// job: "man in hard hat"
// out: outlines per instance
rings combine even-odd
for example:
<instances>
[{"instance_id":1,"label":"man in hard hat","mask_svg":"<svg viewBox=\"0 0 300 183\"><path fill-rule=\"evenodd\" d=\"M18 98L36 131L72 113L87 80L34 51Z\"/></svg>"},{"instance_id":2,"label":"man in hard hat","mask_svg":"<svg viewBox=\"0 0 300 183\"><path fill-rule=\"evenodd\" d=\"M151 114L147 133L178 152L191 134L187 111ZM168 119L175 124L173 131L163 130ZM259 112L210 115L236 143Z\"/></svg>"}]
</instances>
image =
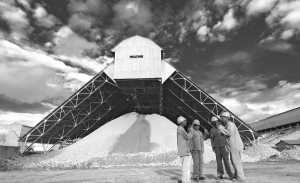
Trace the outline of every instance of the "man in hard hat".
<instances>
[{"instance_id":1,"label":"man in hard hat","mask_svg":"<svg viewBox=\"0 0 300 183\"><path fill-rule=\"evenodd\" d=\"M241 160L241 152L243 149L243 143L240 136L237 128L235 124L231 121L230 120L231 115L227 112L222 112L220 116L222 122L224 126L218 124L218 128L223 135L224 135L226 142L225 148L230 152L230 157L234 170L234 176L233 181L236 182L245 182L245 179L242 165Z\"/></svg>"},{"instance_id":2,"label":"man in hard hat","mask_svg":"<svg viewBox=\"0 0 300 183\"><path fill-rule=\"evenodd\" d=\"M189 128L187 133L184 128L187 124L187 120L183 117L181 116L177 118L178 127L177 130L177 137L178 155L180 156L182 164L182 179L181 177L182 183L189 183L191 182L190 177L190 172L191 154L189 144L189 138L190 140L193 136L194 131L193 128Z\"/></svg>"},{"instance_id":3,"label":"man in hard hat","mask_svg":"<svg viewBox=\"0 0 300 183\"><path fill-rule=\"evenodd\" d=\"M214 153L215 152L217 164L217 175L216 179L219 180L219 179L223 179L224 170L222 161L224 162L225 170L231 180L233 177L233 175L229 159L229 151L226 150L225 145L226 141L224 137L224 136L221 135L219 130L217 128L219 123L219 119L217 117L213 116L211 119L211 123L213 127L210 131L210 135L211 143Z\"/></svg>"},{"instance_id":4,"label":"man in hard hat","mask_svg":"<svg viewBox=\"0 0 300 183\"><path fill-rule=\"evenodd\" d=\"M206 178L203 174L203 170L204 162L203 158L204 148L204 140L206 140L208 138L209 134L207 130L205 128L204 130L204 134L199 130L200 128L200 121L196 119L195 118L192 125L194 129L193 137L190 141L190 144L193 161L193 174L192 176L195 181L201 180L205 180Z\"/></svg>"}]
</instances>

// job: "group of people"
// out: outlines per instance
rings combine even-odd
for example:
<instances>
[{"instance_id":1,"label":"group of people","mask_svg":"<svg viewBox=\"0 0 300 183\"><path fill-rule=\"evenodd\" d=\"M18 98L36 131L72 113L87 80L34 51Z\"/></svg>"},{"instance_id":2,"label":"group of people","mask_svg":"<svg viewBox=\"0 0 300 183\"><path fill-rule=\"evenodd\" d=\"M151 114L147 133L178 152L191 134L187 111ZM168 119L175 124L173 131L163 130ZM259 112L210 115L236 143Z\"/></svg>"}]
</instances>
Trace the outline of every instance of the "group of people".
<instances>
[{"instance_id":1,"label":"group of people","mask_svg":"<svg viewBox=\"0 0 300 183\"><path fill-rule=\"evenodd\" d=\"M245 182L245 178L241 161L241 152L243 149L243 143L240 136L236 126L231 120L231 115L225 111L220 114L220 120L214 116L211 118L211 122L212 128L209 133L204 127L204 134L200 130L200 121L196 119L193 122L191 126L190 125L186 131L187 124L187 120L181 116L177 118L178 127L177 131L177 135L178 155L180 156L182 164L182 183L190 183L191 181L190 170L191 156L193 160L193 169L192 178L194 181L205 180L206 178L203 174L204 161L203 157L204 149L204 141L209 138L211 139L211 143L212 149L215 154L217 163L217 173L216 180L223 179L224 172L223 163L225 167L226 172L232 182Z\"/></svg>"}]
</instances>

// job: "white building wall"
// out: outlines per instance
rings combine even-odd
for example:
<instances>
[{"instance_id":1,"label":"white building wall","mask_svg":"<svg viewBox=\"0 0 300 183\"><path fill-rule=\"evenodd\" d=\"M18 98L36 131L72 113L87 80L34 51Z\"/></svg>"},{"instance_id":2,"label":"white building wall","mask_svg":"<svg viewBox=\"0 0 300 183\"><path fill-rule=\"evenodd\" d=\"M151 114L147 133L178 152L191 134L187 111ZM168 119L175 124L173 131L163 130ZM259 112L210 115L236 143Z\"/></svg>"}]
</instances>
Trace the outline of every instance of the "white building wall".
<instances>
[{"instance_id":1,"label":"white building wall","mask_svg":"<svg viewBox=\"0 0 300 183\"><path fill-rule=\"evenodd\" d=\"M123 41L112 50L115 52L114 70L114 74L113 79L122 79L155 78L161 78L161 60L162 62L161 53L161 48L151 41L145 38L137 36L133 37ZM130 57L137 57L142 56L142 58L132 58Z\"/></svg>"}]
</instances>

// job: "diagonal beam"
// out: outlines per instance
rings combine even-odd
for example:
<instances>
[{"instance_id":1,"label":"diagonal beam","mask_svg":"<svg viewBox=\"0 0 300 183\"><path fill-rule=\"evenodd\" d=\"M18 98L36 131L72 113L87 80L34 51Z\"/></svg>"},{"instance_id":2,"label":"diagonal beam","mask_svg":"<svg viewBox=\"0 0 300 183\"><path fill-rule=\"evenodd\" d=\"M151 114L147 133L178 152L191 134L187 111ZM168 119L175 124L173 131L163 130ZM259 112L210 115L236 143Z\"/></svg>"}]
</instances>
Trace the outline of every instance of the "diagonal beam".
<instances>
[{"instance_id":1,"label":"diagonal beam","mask_svg":"<svg viewBox=\"0 0 300 183\"><path fill-rule=\"evenodd\" d=\"M183 105L184 103L186 107L187 107L192 111L198 116L206 122L211 126L210 122L208 121L201 115L197 112L195 111L188 105L183 101L182 100ZM173 96L177 97L176 98L180 100L180 98L170 90L168 88L167 90L172 94L173 94ZM173 101L168 98L166 99L168 100L175 105L176 105ZM181 111L188 115L190 115L185 112L185 111L180 108L179 108Z\"/></svg>"},{"instance_id":2,"label":"diagonal beam","mask_svg":"<svg viewBox=\"0 0 300 183\"><path fill-rule=\"evenodd\" d=\"M244 126L242 127L246 127L253 135L253 133L257 136L261 136L257 133L250 127L246 124L240 119L227 109L216 101L216 100L211 97L205 92L195 84L191 81L186 78L185 77L185 76L178 71L177 70L174 74L169 77L172 82L174 83L183 90L194 99L204 107L212 114L216 116L219 116L221 112L226 111L230 112L233 117L234 121L237 120L240 125L239 127ZM207 104L212 105L214 105L213 109L220 107L222 110L217 110L215 111L208 108ZM200 99L194 98L196 97L190 93L195 91L199 92ZM205 98L203 96L204 94ZM193 88L192 90L190 89Z\"/></svg>"},{"instance_id":3,"label":"diagonal beam","mask_svg":"<svg viewBox=\"0 0 300 183\"><path fill-rule=\"evenodd\" d=\"M86 84L76 92L68 99L62 104L54 110L32 129L26 133L23 137L21 137L20 141L24 141L26 137L43 125L43 133L39 130L37 131L41 134L45 133L46 126L48 122L54 121L57 123L60 121L75 108L79 106L90 96L102 86L107 83L111 84L110 80L111 80L104 72L100 72ZM82 95L86 96L84 97L80 96ZM64 114L64 117L62 117L62 114ZM116 85L115 83L112 85ZM86 92L89 91L89 93ZM50 129L52 129L51 126ZM49 118L54 118L52 119Z\"/></svg>"},{"instance_id":4,"label":"diagonal beam","mask_svg":"<svg viewBox=\"0 0 300 183\"><path fill-rule=\"evenodd\" d=\"M114 95L114 93L118 91L120 89L116 88L116 90L108 96L109 97L101 101L100 105L99 105L94 109L91 112L95 111L97 109L101 106L103 106L106 102L107 104L107 100ZM29 146L23 151L25 152L35 143L41 138L42 138L42 136L47 134L47 132L53 128L54 128L55 125L53 125L50 129L46 130L48 131L42 135L41 135L36 138L35 139L30 146ZM75 124L72 129L70 129L67 133L62 135L63 136L67 135L70 132L79 124L81 124L86 117L90 115L85 115L85 117ZM69 121L67 121L67 123L59 128L56 133L55 133L49 138L47 139L50 139L55 135L62 129L67 125L72 122L71 120ZM90 103L91 106L94 103Z\"/></svg>"}]
</instances>

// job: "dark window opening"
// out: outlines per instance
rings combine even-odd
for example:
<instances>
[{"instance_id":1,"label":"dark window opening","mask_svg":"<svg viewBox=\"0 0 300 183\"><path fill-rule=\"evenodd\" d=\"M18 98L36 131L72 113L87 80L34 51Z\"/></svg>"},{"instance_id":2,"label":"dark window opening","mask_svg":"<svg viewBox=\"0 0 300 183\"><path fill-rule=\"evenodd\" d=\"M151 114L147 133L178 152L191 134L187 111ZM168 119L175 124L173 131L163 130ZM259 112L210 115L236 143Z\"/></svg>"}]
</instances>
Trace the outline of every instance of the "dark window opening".
<instances>
[{"instance_id":1,"label":"dark window opening","mask_svg":"<svg viewBox=\"0 0 300 183\"><path fill-rule=\"evenodd\" d=\"M143 55L130 55L130 58L143 58Z\"/></svg>"}]
</instances>

